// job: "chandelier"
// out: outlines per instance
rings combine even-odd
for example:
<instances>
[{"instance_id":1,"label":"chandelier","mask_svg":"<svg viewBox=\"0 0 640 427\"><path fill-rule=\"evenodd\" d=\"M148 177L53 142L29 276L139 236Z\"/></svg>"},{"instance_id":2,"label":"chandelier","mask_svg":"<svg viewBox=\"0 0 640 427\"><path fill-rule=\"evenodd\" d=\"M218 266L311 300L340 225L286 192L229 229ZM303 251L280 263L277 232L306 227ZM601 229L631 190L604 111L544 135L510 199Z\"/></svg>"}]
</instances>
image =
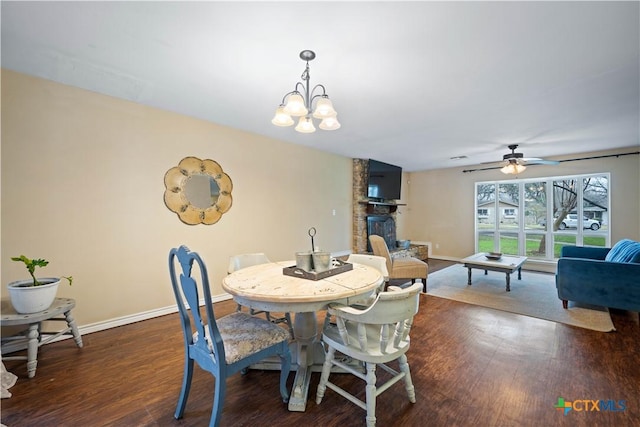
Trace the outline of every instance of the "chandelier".
<instances>
[{"instance_id":1,"label":"chandelier","mask_svg":"<svg viewBox=\"0 0 640 427\"><path fill-rule=\"evenodd\" d=\"M291 116L299 117L298 123L294 130L303 133L313 133L316 129L314 125L312 117L321 120L319 128L325 130L336 130L341 126L337 119L337 112L335 111L323 85L319 84L310 89L310 83L309 62L315 58L315 53L310 50L303 50L299 55L302 60L306 62L306 67L301 76L302 82L297 82L295 86L294 90L284 95L282 102L278 108L272 121L273 125L284 127L293 125L295 123ZM321 90L322 93L315 94L316 90Z\"/></svg>"}]
</instances>

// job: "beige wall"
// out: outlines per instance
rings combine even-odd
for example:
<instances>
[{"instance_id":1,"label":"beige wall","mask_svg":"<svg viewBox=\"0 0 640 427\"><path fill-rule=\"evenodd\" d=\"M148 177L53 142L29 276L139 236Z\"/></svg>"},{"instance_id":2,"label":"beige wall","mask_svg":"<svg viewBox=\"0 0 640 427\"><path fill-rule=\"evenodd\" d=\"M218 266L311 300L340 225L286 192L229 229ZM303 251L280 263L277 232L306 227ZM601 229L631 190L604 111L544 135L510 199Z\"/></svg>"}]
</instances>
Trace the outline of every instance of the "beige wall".
<instances>
[{"instance_id":1,"label":"beige wall","mask_svg":"<svg viewBox=\"0 0 640 427\"><path fill-rule=\"evenodd\" d=\"M432 242L433 256L447 259L460 259L474 253L474 183L480 181L503 180L513 178L502 174L499 170L480 171L463 173L463 169L473 169L473 167L461 167L411 173L409 179L408 221L405 225L412 240ZM623 238L640 239L640 155L626 156L570 162L563 162L556 166L531 166L521 176L525 178L548 177L589 173L609 172L611 176L611 202L612 220L611 241L615 242ZM613 150L559 157L554 160L560 160L638 151L640 146L634 146L627 149Z\"/></svg>"},{"instance_id":2,"label":"beige wall","mask_svg":"<svg viewBox=\"0 0 640 427\"><path fill-rule=\"evenodd\" d=\"M309 248L308 227L317 227L316 245L333 252L347 252L351 249L352 179L353 160L167 112L4 70L2 74L1 274L3 299L6 283L26 277L25 268L9 258L21 254L49 259L51 263L42 273L48 275L74 275L73 288L62 284L58 295L77 298L76 318L81 326L152 313L173 305L166 263L169 248L183 243L200 252L209 266L214 294L222 294L220 283L232 253L263 251L274 260L291 259L295 251ZM433 256L458 259L474 252L474 182L505 179L499 171L461 173L466 167L403 174L402 199L397 218L398 238L432 242ZM185 226L163 203L163 174L186 156L215 159L233 181L233 207L216 225ZM528 168L526 178L601 172L611 172L613 242L625 237L640 240L640 156L630 156ZM613 152L638 151L638 146ZM583 156L613 153L606 151Z\"/></svg>"},{"instance_id":3,"label":"beige wall","mask_svg":"<svg viewBox=\"0 0 640 427\"><path fill-rule=\"evenodd\" d=\"M352 167L351 159L279 141L12 72L2 70L2 159L1 264L2 296L6 297L5 284L28 276L23 266L11 261L10 257L22 254L49 259L51 263L40 275L74 275L73 287L61 285L58 294L77 299L75 315L80 325L102 322L174 305L167 269L169 248L183 244L201 253L208 265L214 294L222 294L221 279L226 273L229 256L238 253L264 251L273 260L293 259L295 251L311 248L307 231L312 225L317 228L316 245L333 252L348 252L351 247L351 187ZM176 215L164 206L164 173L187 155L216 160L233 181L233 205L217 224L192 226L183 224Z\"/></svg>"}]
</instances>

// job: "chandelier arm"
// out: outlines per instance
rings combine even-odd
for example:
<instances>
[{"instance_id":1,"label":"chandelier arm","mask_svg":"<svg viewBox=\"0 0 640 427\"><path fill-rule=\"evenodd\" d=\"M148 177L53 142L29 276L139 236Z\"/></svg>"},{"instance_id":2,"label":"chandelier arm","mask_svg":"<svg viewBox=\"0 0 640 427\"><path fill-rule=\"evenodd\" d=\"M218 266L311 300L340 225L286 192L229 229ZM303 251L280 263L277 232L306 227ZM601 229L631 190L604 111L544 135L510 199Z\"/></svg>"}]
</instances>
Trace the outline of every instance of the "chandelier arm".
<instances>
[{"instance_id":1,"label":"chandelier arm","mask_svg":"<svg viewBox=\"0 0 640 427\"><path fill-rule=\"evenodd\" d=\"M287 97L295 93L301 93L301 92L298 87L298 85L302 85L303 93L305 89L303 84L301 82L297 82L295 87L294 90L289 92L284 95L282 100L281 104L284 105Z\"/></svg>"},{"instance_id":2,"label":"chandelier arm","mask_svg":"<svg viewBox=\"0 0 640 427\"><path fill-rule=\"evenodd\" d=\"M322 84L318 84L316 85L315 85L311 92L311 98L309 104L312 104L313 100L318 97L329 96L326 94L326 90L325 88ZM318 94L314 95L315 91L319 88L323 89L322 90L322 94Z\"/></svg>"},{"instance_id":3,"label":"chandelier arm","mask_svg":"<svg viewBox=\"0 0 640 427\"><path fill-rule=\"evenodd\" d=\"M295 90L290 92L289 92L284 95L282 100L281 105L285 105L286 98L290 95L296 92Z\"/></svg>"},{"instance_id":4,"label":"chandelier arm","mask_svg":"<svg viewBox=\"0 0 640 427\"><path fill-rule=\"evenodd\" d=\"M321 97L321 98L327 95L325 94L319 94L317 95L316 95L311 98L310 105L311 105L316 98ZM328 96L327 97L328 99Z\"/></svg>"},{"instance_id":5,"label":"chandelier arm","mask_svg":"<svg viewBox=\"0 0 640 427\"><path fill-rule=\"evenodd\" d=\"M295 87L295 91L303 93L305 93L306 89L305 84L301 82L297 82ZM302 90L299 89L299 86L302 86Z\"/></svg>"},{"instance_id":6,"label":"chandelier arm","mask_svg":"<svg viewBox=\"0 0 640 427\"><path fill-rule=\"evenodd\" d=\"M326 90L324 86L325 85L320 84L316 84L313 89L311 93L313 94L318 88L322 88L323 93L322 94L322 95L326 95ZM320 95L315 95L318 96L322 96Z\"/></svg>"}]
</instances>

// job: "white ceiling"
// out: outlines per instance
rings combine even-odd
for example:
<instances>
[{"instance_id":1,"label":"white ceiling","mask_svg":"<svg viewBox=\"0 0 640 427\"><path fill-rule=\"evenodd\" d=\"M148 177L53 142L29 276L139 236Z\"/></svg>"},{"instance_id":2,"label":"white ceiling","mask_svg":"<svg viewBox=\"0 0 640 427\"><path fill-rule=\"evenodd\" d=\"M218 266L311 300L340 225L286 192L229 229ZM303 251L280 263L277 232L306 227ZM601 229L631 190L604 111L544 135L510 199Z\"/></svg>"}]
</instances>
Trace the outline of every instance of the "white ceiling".
<instances>
[{"instance_id":1,"label":"white ceiling","mask_svg":"<svg viewBox=\"0 0 640 427\"><path fill-rule=\"evenodd\" d=\"M550 157L596 150L640 145L640 2L232 2L2 2L1 67L349 157L375 159L398 165L410 171L469 165L500 160L510 144L519 144L526 157ZM311 64L311 84L323 83L338 113L342 129L305 134L270 124L276 107L299 79L305 64L298 56L303 49L315 50L317 57ZM465 154L467 159L449 160Z\"/></svg>"}]
</instances>

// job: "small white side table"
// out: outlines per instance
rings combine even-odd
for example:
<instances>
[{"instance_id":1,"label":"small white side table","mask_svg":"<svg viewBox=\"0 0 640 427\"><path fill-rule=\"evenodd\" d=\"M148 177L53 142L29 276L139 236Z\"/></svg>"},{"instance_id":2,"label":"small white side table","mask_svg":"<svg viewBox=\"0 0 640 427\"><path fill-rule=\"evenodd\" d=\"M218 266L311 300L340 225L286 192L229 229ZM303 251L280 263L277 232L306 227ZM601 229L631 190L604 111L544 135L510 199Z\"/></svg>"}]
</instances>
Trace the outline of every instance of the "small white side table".
<instances>
[{"instance_id":1,"label":"small white side table","mask_svg":"<svg viewBox=\"0 0 640 427\"><path fill-rule=\"evenodd\" d=\"M12 326L29 325L27 329L13 336L1 338L1 350L3 360L27 360L28 377L33 378L36 372L38 347L48 343L62 335L73 335L77 347L83 347L82 338L70 311L75 307L75 300L70 298L56 298L48 309L36 313L26 314L19 314L13 308L9 300L2 300L0 310L0 326ZM65 321L68 327L58 332L45 332L40 329L42 321ZM13 356L5 357L6 354L27 349L27 356Z\"/></svg>"}]
</instances>

